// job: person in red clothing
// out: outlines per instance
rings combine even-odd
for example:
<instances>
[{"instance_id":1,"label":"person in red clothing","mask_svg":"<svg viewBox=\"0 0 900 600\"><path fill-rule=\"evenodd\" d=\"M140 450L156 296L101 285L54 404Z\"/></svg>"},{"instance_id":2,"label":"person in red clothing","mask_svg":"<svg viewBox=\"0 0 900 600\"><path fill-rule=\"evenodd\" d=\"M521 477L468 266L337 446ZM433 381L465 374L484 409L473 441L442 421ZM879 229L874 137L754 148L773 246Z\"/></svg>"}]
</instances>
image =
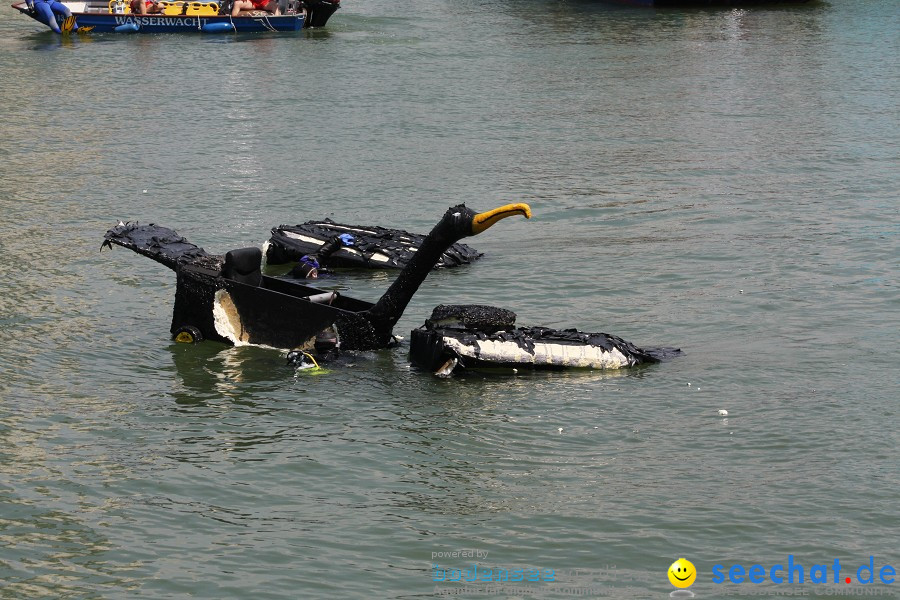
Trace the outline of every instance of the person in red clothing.
<instances>
[{"instance_id":1,"label":"person in red clothing","mask_svg":"<svg viewBox=\"0 0 900 600\"><path fill-rule=\"evenodd\" d=\"M139 14L143 15L152 14L163 14L165 9L159 5L157 0L132 0L131 5L132 14Z\"/></svg>"},{"instance_id":2,"label":"person in red clothing","mask_svg":"<svg viewBox=\"0 0 900 600\"><path fill-rule=\"evenodd\" d=\"M275 16L281 15L277 0L234 0L231 13L233 17L240 16L241 14L259 10L271 13Z\"/></svg>"}]
</instances>

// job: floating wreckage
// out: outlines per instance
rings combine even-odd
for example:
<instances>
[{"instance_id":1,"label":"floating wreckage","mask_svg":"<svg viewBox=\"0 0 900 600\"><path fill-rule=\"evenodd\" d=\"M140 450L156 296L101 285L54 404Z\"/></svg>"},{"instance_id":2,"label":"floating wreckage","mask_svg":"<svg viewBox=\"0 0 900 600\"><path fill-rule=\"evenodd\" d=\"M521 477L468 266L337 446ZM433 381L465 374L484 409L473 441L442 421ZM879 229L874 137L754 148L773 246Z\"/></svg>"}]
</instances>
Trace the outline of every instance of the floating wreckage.
<instances>
[{"instance_id":1,"label":"floating wreckage","mask_svg":"<svg viewBox=\"0 0 900 600\"><path fill-rule=\"evenodd\" d=\"M473 369L557 370L572 368L595 369L619 369L653 363L679 355L681 350L669 348L640 348L616 336L603 333L586 333L571 329L560 330L543 327L515 327L516 314L510 310L484 305L439 305L423 326L411 332L409 356L412 364L441 376L449 376L454 370Z\"/></svg>"},{"instance_id":2,"label":"floating wreckage","mask_svg":"<svg viewBox=\"0 0 900 600\"><path fill-rule=\"evenodd\" d=\"M407 265L427 236L402 230L373 226L363 226L340 224L327 219L320 221L310 221L297 225L280 225L271 229L271 236L264 246L264 253L268 264L282 264L300 261L305 256L317 254L337 237L352 238L352 241L326 254L321 266L327 268L402 269ZM469 264L483 254L464 244L454 243L442 252L433 268L449 268Z\"/></svg>"},{"instance_id":3,"label":"floating wreckage","mask_svg":"<svg viewBox=\"0 0 900 600\"><path fill-rule=\"evenodd\" d=\"M299 283L261 274L262 252L258 247L233 250L223 256L211 255L170 229L154 225L120 224L106 232L102 246L120 245L159 262L176 272L176 291L171 330L174 340L188 342L211 339L233 344L253 344L285 349L312 348L319 333L333 331L341 350L367 350L387 347L393 344L392 331L412 297L445 251L463 237L477 235L504 218L519 215L531 218L528 204L511 204L478 214L464 205L452 206L419 246L390 287L375 304Z\"/></svg>"}]
</instances>

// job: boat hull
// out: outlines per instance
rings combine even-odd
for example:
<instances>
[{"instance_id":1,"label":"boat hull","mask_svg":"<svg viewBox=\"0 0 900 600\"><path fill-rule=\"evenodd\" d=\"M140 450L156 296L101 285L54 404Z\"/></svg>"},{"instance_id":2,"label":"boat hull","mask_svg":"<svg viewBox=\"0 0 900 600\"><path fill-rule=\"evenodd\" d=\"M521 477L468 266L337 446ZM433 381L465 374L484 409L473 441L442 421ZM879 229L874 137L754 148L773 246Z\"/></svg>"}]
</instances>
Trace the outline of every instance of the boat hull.
<instances>
[{"instance_id":1,"label":"boat hull","mask_svg":"<svg viewBox=\"0 0 900 600\"><path fill-rule=\"evenodd\" d=\"M302 29L304 21L304 14L279 16L253 17L232 17L224 15L206 16L106 14L80 13L73 13L80 29L87 29L92 33L148 33L231 32L295 32ZM227 29L215 31L218 24L232 26ZM57 16L58 22L62 25L62 18Z\"/></svg>"},{"instance_id":2,"label":"boat hull","mask_svg":"<svg viewBox=\"0 0 900 600\"><path fill-rule=\"evenodd\" d=\"M340 7L339 0L308 0L305 4L307 12L305 27L310 28L315 28L324 27L329 19L333 14Z\"/></svg>"},{"instance_id":3,"label":"boat hull","mask_svg":"<svg viewBox=\"0 0 900 600\"><path fill-rule=\"evenodd\" d=\"M177 14L144 15L111 13L92 10L86 11L72 10L80 33L231 33L296 32L306 27L322 27L339 7L339 3L329 0L308 1L309 10L300 9L297 13L279 15L261 14L233 17L227 14L219 15ZM13 8L43 24L35 12L29 11L25 2L11 4ZM66 31L65 20L62 15L54 15L62 30ZM80 2L82 6L89 3Z\"/></svg>"}]
</instances>

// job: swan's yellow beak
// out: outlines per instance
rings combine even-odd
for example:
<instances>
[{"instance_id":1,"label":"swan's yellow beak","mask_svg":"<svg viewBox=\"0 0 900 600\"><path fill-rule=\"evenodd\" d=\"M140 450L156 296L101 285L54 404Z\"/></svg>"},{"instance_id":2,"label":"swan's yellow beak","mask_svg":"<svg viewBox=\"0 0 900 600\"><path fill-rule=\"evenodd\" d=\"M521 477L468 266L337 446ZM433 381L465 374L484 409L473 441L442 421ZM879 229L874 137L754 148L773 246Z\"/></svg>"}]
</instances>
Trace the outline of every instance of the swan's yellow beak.
<instances>
[{"instance_id":1,"label":"swan's yellow beak","mask_svg":"<svg viewBox=\"0 0 900 600\"><path fill-rule=\"evenodd\" d=\"M477 214L472 221L472 235L477 235L489 228L499 221L505 218L516 215L522 215L527 218L531 218L530 205L523 203L516 204L510 204L485 212Z\"/></svg>"}]
</instances>

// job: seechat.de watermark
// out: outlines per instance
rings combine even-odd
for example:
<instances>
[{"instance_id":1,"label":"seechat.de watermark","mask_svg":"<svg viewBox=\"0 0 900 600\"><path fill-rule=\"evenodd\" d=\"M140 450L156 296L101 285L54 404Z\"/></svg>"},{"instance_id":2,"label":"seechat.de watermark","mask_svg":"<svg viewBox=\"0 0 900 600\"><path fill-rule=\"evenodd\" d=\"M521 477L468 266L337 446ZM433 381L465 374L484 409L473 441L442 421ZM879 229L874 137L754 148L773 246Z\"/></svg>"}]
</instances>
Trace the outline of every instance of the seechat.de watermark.
<instances>
[{"instance_id":1,"label":"seechat.de watermark","mask_svg":"<svg viewBox=\"0 0 900 600\"><path fill-rule=\"evenodd\" d=\"M765 582L799 584L806 582L817 584L869 584L877 582L887 585L895 583L896 569L888 563L878 566L874 556L870 556L867 563L845 567L837 558L832 562L811 565L807 568L801 563L795 560L793 555L788 555L786 562L767 566L756 564L746 567L738 562L727 567L722 564L715 564L712 568L712 584L723 584L727 581L738 584L744 583L761 584Z\"/></svg>"},{"instance_id":2,"label":"seechat.de watermark","mask_svg":"<svg viewBox=\"0 0 900 600\"><path fill-rule=\"evenodd\" d=\"M677 589L669 595L673 598L692 598L697 596L690 588L695 582L715 584L715 597L736 595L741 596L881 596L894 597L892 586L896 580L896 568L885 561L870 555L867 561L850 561L843 564L837 559L806 564L789 553L784 561L769 564L715 563L708 572L704 567L699 569L685 558L680 558L671 564L667 572L670 583Z\"/></svg>"}]
</instances>

